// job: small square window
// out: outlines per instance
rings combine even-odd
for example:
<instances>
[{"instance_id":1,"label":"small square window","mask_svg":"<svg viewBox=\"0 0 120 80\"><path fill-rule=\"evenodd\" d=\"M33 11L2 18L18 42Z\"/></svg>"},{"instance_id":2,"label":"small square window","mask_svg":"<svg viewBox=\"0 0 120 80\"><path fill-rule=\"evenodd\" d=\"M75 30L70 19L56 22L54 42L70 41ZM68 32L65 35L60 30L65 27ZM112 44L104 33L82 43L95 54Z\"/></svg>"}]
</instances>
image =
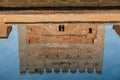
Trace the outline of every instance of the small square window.
<instances>
[{"instance_id":1,"label":"small square window","mask_svg":"<svg viewBox=\"0 0 120 80\"><path fill-rule=\"evenodd\" d=\"M89 33L92 33L92 28L89 28Z\"/></svg>"},{"instance_id":2,"label":"small square window","mask_svg":"<svg viewBox=\"0 0 120 80\"><path fill-rule=\"evenodd\" d=\"M65 30L65 26L63 25L59 25L59 31L64 31Z\"/></svg>"}]
</instances>

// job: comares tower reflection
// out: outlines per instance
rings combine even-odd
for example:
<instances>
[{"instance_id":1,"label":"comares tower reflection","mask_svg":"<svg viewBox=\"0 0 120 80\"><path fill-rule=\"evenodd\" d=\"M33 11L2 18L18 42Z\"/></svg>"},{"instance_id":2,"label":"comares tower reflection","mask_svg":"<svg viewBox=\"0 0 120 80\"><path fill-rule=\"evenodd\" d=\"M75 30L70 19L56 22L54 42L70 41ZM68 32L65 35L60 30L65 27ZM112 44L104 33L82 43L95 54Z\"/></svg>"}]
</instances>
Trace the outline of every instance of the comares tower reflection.
<instances>
[{"instance_id":1,"label":"comares tower reflection","mask_svg":"<svg viewBox=\"0 0 120 80\"><path fill-rule=\"evenodd\" d=\"M56 74L61 68L63 72L67 73L69 68L72 73L75 73L78 67L80 70L80 72L84 72L87 67L89 73L91 73L95 68L97 73L101 73L102 71L102 65L104 46L104 34L105 28L104 30L105 23L111 23L119 26L120 18L120 12L119 8L120 4L120 0L0 0L0 38L7 38L12 29L11 25L16 24L18 25L19 41L20 63L20 71L22 74L26 73L26 69L27 70L31 73L43 73L43 69L45 68L47 72L51 72L51 71L53 67ZM117 29L117 33L119 32ZM116 27L113 28L116 29Z\"/></svg>"},{"instance_id":2,"label":"comares tower reflection","mask_svg":"<svg viewBox=\"0 0 120 80\"><path fill-rule=\"evenodd\" d=\"M54 70L56 73L60 72L60 70L61 68L64 73L68 72L68 69L71 69L71 72L74 73L78 70L76 69L80 69L80 72L85 72L85 69L88 68L88 72L91 73L96 69L97 74L102 72L103 48L104 50L104 26L102 25L84 24L73 24L67 23L65 24L64 25L64 29L60 29L61 25L63 28L63 25L55 24L50 24L32 25L34 26L28 25L21 25L25 27L19 27L19 31L18 29L19 34L20 60L20 69L22 74L26 73L26 69L27 71L28 69L29 73L38 73L42 74L44 69L46 69L46 72L52 72L52 68L54 68Z\"/></svg>"}]
</instances>

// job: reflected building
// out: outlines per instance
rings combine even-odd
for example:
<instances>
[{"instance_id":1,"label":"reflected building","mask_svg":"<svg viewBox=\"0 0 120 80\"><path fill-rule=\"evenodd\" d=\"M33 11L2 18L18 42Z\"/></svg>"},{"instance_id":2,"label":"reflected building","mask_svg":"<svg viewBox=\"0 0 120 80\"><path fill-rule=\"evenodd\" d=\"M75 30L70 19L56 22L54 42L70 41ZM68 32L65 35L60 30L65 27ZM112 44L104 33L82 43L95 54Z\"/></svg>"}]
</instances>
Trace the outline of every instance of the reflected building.
<instances>
[{"instance_id":1,"label":"reflected building","mask_svg":"<svg viewBox=\"0 0 120 80\"><path fill-rule=\"evenodd\" d=\"M0 3L0 7L14 7L12 8L17 7L47 7L45 6L50 7L56 7L60 6L61 7L66 6L70 7L68 6L72 7L70 6L74 7L79 6L82 7L80 6L84 7L83 6L87 7L85 6L90 7L101 7L110 6L108 7L113 6L113 7L116 6L120 6L120 1L118 0L1 0Z\"/></svg>"},{"instance_id":2,"label":"reflected building","mask_svg":"<svg viewBox=\"0 0 120 80\"><path fill-rule=\"evenodd\" d=\"M113 25L113 28L118 35L120 36L120 25Z\"/></svg>"},{"instance_id":3,"label":"reflected building","mask_svg":"<svg viewBox=\"0 0 120 80\"><path fill-rule=\"evenodd\" d=\"M69 72L76 73L77 69L82 73L84 73L86 69L88 73L91 73L95 71L98 73L102 73L103 52L104 50L104 24L100 24L76 23L67 23L61 24L53 23L55 24L49 23L46 23L42 24L29 24L19 25L18 29L19 39L19 45L20 65L20 70L21 74L25 74L27 70L30 73L38 73L42 74L44 71L45 68L46 70L46 72L51 73L53 68L55 73L59 73L61 69L63 73Z\"/></svg>"},{"instance_id":4,"label":"reflected building","mask_svg":"<svg viewBox=\"0 0 120 80\"><path fill-rule=\"evenodd\" d=\"M12 26L8 26L6 27L0 27L0 39L8 39L9 36L12 30Z\"/></svg>"}]
</instances>

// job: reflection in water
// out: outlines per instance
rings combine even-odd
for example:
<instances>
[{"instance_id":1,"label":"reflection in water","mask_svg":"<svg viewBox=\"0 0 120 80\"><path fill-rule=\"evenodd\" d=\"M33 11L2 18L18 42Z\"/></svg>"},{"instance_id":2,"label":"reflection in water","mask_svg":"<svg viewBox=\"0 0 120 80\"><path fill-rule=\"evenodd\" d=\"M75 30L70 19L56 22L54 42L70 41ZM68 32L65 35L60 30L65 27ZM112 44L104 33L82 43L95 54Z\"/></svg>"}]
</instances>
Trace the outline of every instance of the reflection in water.
<instances>
[{"instance_id":1,"label":"reflection in water","mask_svg":"<svg viewBox=\"0 0 120 80\"><path fill-rule=\"evenodd\" d=\"M85 72L85 69L87 69L87 72L90 73L94 72L95 69L97 73L101 73L102 71L103 54L104 48L104 25L96 24L66 24L62 25L56 24L40 24L38 25L19 25L18 31L19 35L19 44L20 66L20 70L21 74L25 74L28 69L29 74L30 73L39 73L41 74L45 71L42 70L46 69L46 72L51 73L53 67L55 73L59 73L60 71L61 68L62 70L62 72L65 73L70 69L70 72L75 73L78 68L81 73Z\"/></svg>"},{"instance_id":2,"label":"reflection in water","mask_svg":"<svg viewBox=\"0 0 120 80\"><path fill-rule=\"evenodd\" d=\"M120 25L114 25L113 28L118 35L120 36Z\"/></svg>"},{"instance_id":3,"label":"reflection in water","mask_svg":"<svg viewBox=\"0 0 120 80\"><path fill-rule=\"evenodd\" d=\"M12 27L10 26L6 26L8 27L1 27L0 30L0 39L8 39L9 35L12 30Z\"/></svg>"}]
</instances>

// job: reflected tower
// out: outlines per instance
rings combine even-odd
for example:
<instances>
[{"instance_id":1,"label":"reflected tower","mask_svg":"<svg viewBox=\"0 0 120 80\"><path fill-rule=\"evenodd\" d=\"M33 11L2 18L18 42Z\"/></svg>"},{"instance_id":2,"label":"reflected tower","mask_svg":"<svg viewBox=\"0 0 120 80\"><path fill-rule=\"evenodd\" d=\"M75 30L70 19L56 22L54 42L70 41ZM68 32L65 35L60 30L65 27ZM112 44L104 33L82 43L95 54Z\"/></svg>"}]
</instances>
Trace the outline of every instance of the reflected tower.
<instances>
[{"instance_id":1,"label":"reflected tower","mask_svg":"<svg viewBox=\"0 0 120 80\"><path fill-rule=\"evenodd\" d=\"M27 24L19 25L18 29L19 39L19 45L20 65L20 70L21 74L24 74L28 70L29 73L38 73L42 74L45 68L48 73L52 72L52 68L54 68L54 72L57 73L61 72L60 71L61 68L63 73L69 72L68 71L69 68L72 73L75 73L78 68L81 73L85 72L85 69L87 69L88 73L92 73L94 70L98 73L101 73L102 71L103 54L104 48L104 24L100 24L84 23L65 23L61 24L55 23L46 23L42 24Z\"/></svg>"},{"instance_id":2,"label":"reflected tower","mask_svg":"<svg viewBox=\"0 0 120 80\"><path fill-rule=\"evenodd\" d=\"M12 26L2 27L0 25L0 39L7 39L9 36L12 30ZM2 24L2 26L3 26L3 25Z\"/></svg>"},{"instance_id":3,"label":"reflected tower","mask_svg":"<svg viewBox=\"0 0 120 80\"><path fill-rule=\"evenodd\" d=\"M120 36L120 25L113 25L113 28L118 35Z\"/></svg>"}]
</instances>

